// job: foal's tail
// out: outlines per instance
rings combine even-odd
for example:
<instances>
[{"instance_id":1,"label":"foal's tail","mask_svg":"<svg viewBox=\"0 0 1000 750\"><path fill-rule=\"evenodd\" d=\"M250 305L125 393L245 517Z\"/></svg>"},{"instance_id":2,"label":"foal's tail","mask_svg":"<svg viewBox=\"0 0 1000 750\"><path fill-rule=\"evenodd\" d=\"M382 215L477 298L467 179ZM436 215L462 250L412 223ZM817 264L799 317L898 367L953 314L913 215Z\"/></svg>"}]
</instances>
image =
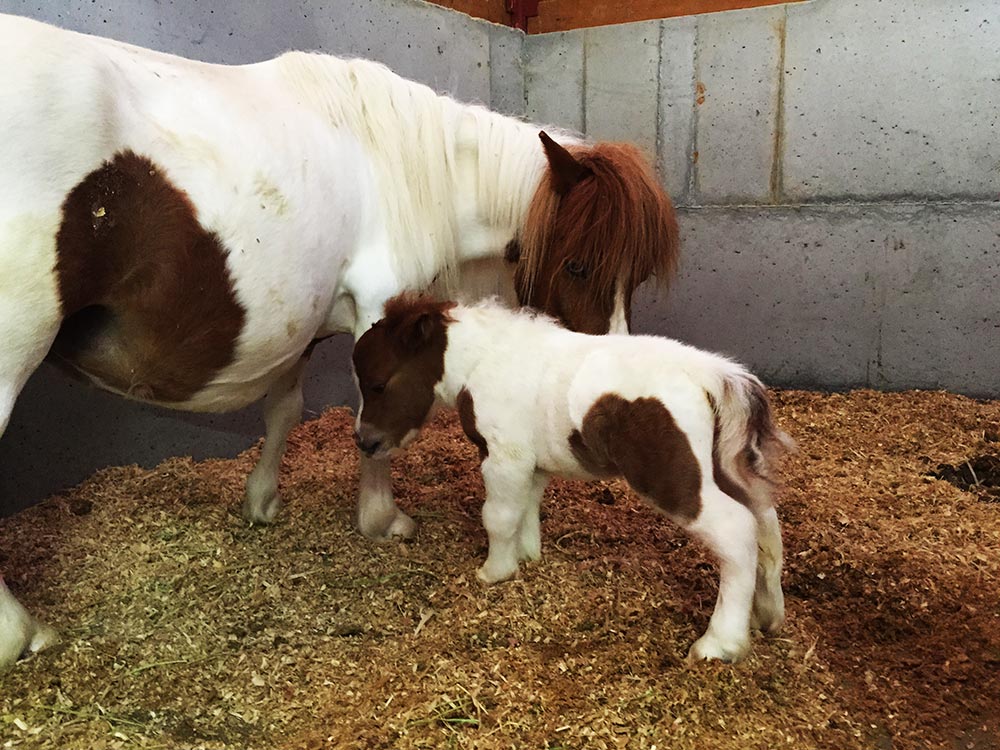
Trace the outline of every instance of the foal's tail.
<instances>
[{"instance_id":1,"label":"foal's tail","mask_svg":"<svg viewBox=\"0 0 1000 750\"><path fill-rule=\"evenodd\" d=\"M717 483L727 493L748 504L770 503L769 490L774 483L773 469L781 455L795 449L794 441L775 424L768 394L763 384L754 376L741 368L735 368L724 374L719 395L711 399L715 414L715 429L713 455Z\"/></svg>"}]
</instances>

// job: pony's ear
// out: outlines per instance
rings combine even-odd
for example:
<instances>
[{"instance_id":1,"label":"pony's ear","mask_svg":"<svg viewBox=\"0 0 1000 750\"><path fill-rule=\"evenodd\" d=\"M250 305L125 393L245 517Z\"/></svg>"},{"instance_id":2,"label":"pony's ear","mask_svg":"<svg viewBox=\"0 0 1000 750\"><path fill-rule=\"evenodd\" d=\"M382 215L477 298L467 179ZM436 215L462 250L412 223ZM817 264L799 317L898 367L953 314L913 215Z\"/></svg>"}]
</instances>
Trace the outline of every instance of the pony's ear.
<instances>
[{"instance_id":1,"label":"pony's ear","mask_svg":"<svg viewBox=\"0 0 1000 750\"><path fill-rule=\"evenodd\" d=\"M539 136L549 162L552 176L552 185L557 194L564 195L574 186L593 173L590 168L580 163L569 151L549 137L544 131L540 131Z\"/></svg>"}]
</instances>

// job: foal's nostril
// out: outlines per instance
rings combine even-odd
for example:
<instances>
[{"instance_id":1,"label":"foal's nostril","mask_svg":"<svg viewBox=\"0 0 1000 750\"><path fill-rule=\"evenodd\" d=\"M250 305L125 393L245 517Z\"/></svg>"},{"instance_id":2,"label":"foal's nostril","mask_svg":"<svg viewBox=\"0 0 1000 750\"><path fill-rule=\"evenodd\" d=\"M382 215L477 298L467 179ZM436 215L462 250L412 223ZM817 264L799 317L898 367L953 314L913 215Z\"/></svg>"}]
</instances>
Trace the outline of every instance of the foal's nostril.
<instances>
[{"instance_id":1,"label":"foal's nostril","mask_svg":"<svg viewBox=\"0 0 1000 750\"><path fill-rule=\"evenodd\" d=\"M378 450L381 445L381 440L377 438L370 438L366 439L356 433L355 436L355 442L358 448L365 454L369 456L373 455Z\"/></svg>"}]
</instances>

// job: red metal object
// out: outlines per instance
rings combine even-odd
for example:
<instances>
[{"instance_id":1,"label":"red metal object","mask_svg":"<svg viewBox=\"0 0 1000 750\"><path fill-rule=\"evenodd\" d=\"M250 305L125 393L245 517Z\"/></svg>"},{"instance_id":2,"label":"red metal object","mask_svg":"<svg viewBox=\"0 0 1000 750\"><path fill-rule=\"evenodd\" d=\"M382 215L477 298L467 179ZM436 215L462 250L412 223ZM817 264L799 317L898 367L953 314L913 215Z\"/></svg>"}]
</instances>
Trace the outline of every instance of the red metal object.
<instances>
[{"instance_id":1,"label":"red metal object","mask_svg":"<svg viewBox=\"0 0 1000 750\"><path fill-rule=\"evenodd\" d=\"M527 33L528 29L528 19L532 17L537 17L538 13L539 0L505 0L506 11L511 15L511 20L510 25Z\"/></svg>"}]
</instances>

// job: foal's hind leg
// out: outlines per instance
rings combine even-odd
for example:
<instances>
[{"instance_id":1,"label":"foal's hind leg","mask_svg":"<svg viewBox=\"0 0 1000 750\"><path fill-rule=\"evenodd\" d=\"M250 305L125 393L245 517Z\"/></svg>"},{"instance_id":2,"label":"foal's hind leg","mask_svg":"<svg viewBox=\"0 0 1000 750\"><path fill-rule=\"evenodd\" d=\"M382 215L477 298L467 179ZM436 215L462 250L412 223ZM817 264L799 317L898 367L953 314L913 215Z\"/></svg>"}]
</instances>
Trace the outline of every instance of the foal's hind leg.
<instances>
[{"instance_id":1,"label":"foal's hind leg","mask_svg":"<svg viewBox=\"0 0 1000 750\"><path fill-rule=\"evenodd\" d=\"M264 415L266 434L258 461L248 478L242 513L244 518L251 523L266 524L272 522L281 506L278 490L278 477L281 460L286 448L288 434L300 422L304 403L302 387L305 368L309 358L308 354L304 354L293 367L280 377L267 392L264 405Z\"/></svg>"},{"instance_id":2,"label":"foal's hind leg","mask_svg":"<svg viewBox=\"0 0 1000 750\"><path fill-rule=\"evenodd\" d=\"M701 491L701 509L696 519L685 525L686 530L707 545L717 560L720 571L720 581L716 605L707 630L691 647L688 658L692 660L713 658L731 662L739 660L749 648L750 612L754 595L757 557L757 526L753 514L746 507L713 486L707 486Z\"/></svg>"},{"instance_id":3,"label":"foal's hind leg","mask_svg":"<svg viewBox=\"0 0 1000 750\"><path fill-rule=\"evenodd\" d=\"M751 615L751 627L767 634L773 634L779 631L784 622L784 600L781 581L783 550L780 526L775 508L769 501L764 508L752 508L756 518L758 529L758 559L756 575L756 582Z\"/></svg>"}]
</instances>

